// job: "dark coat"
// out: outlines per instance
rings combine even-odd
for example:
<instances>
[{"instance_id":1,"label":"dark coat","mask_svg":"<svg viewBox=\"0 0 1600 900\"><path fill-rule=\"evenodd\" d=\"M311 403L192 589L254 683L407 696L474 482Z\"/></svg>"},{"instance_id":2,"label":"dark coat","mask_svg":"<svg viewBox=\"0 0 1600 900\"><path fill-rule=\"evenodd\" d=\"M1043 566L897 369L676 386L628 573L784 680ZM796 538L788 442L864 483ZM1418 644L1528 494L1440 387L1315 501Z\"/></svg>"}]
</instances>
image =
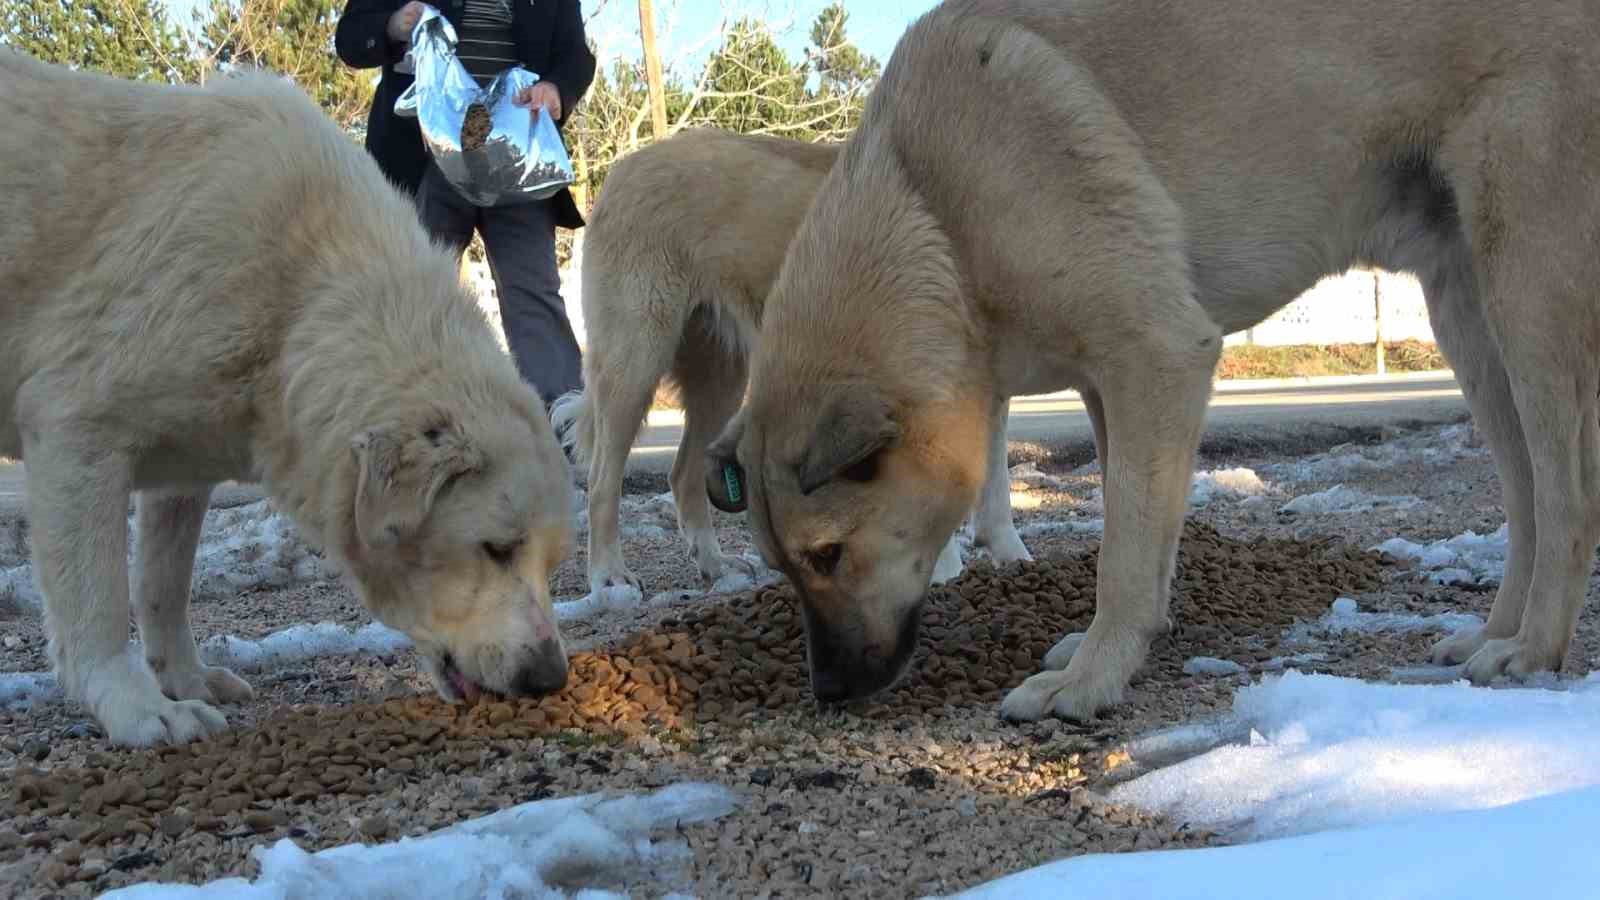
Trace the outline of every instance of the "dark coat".
<instances>
[{"instance_id":1,"label":"dark coat","mask_svg":"<svg viewBox=\"0 0 1600 900\"><path fill-rule=\"evenodd\" d=\"M356 68L383 67L369 114L366 146L389 178L414 195L429 161L416 119L395 115L393 105L413 80L411 75L394 72L394 65L404 59L405 45L391 42L386 33L388 20L408 0L349 0L336 28L335 49L342 62ZM517 58L527 68L560 90L564 122L591 85L597 61L586 43L579 0L513 0L513 36ZM564 189L549 201L555 205L556 225L571 229L581 228L585 223L569 191ZM436 0L433 5L459 30L465 7L464 0Z\"/></svg>"}]
</instances>

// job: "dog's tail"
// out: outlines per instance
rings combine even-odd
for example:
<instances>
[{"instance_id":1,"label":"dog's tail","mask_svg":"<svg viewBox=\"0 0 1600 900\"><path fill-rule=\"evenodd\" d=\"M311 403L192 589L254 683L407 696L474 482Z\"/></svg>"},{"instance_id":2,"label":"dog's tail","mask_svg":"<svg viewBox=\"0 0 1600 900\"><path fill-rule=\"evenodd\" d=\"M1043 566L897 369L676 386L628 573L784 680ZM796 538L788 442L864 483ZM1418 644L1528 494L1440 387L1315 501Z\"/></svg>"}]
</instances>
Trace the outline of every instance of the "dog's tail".
<instances>
[{"instance_id":1,"label":"dog's tail","mask_svg":"<svg viewBox=\"0 0 1600 900\"><path fill-rule=\"evenodd\" d=\"M559 441L581 471L587 472L593 454L595 431L592 402L581 390L574 390L560 396L551 404L550 421Z\"/></svg>"}]
</instances>

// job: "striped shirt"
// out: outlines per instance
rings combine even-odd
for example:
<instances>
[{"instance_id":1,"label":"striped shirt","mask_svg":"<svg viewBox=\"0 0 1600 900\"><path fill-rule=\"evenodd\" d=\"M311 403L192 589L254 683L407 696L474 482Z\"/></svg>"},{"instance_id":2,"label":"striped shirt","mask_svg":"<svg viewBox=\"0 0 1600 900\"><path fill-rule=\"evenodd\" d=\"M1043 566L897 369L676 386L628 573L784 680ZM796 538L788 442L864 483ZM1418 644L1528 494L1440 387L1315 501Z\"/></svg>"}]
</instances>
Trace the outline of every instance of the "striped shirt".
<instances>
[{"instance_id":1,"label":"striped shirt","mask_svg":"<svg viewBox=\"0 0 1600 900\"><path fill-rule=\"evenodd\" d=\"M457 58L481 86L485 86L498 74L508 68L518 65L512 35L512 14L509 0L465 0L462 26L458 31Z\"/></svg>"}]
</instances>

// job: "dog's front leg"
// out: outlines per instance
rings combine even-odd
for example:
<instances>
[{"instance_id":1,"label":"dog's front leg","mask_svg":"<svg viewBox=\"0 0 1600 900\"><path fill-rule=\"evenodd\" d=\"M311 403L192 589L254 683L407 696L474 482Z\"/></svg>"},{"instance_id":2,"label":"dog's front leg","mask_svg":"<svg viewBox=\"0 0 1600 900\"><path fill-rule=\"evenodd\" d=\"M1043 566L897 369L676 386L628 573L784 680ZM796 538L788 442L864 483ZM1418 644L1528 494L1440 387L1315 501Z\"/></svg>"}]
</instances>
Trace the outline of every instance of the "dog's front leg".
<instances>
[{"instance_id":1,"label":"dog's front leg","mask_svg":"<svg viewBox=\"0 0 1600 900\"><path fill-rule=\"evenodd\" d=\"M188 615L193 565L212 487L208 486L193 489L162 491L140 491L135 498L135 548L132 584L135 611L146 660L166 696L175 700L194 700L209 703L245 702L254 695L248 683L226 668L207 666L200 662Z\"/></svg>"},{"instance_id":2,"label":"dog's front leg","mask_svg":"<svg viewBox=\"0 0 1600 900\"><path fill-rule=\"evenodd\" d=\"M1047 671L1031 677L1005 697L1001 712L1011 720L1033 720L1048 714L1079 720L1091 718L1098 710L1119 703L1132 676L1142 664L1153 639L1169 630L1169 596L1190 481L1221 340L1220 332L1202 317L1182 331L1120 345L1096 388L1103 403L1105 427L1105 530L1098 568L1097 609L1087 633L1065 637L1046 657Z\"/></svg>"},{"instance_id":3,"label":"dog's front leg","mask_svg":"<svg viewBox=\"0 0 1600 900\"><path fill-rule=\"evenodd\" d=\"M187 741L227 727L221 713L198 701L176 702L165 697L157 680L129 638L129 601L127 505L130 494L130 468L127 457L105 450L99 436L25 426L24 447L28 503L36 576L45 599L50 649L58 677L67 695L87 706L115 745L144 745Z\"/></svg>"}]
</instances>

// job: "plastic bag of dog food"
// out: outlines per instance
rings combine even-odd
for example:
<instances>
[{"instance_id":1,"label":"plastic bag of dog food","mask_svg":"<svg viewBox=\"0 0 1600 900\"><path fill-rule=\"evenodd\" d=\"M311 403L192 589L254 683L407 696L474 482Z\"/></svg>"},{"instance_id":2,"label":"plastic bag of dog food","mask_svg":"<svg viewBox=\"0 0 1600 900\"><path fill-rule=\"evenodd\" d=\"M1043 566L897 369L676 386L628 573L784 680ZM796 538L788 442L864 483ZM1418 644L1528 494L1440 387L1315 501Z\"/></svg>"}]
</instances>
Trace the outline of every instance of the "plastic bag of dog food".
<instances>
[{"instance_id":1,"label":"plastic bag of dog food","mask_svg":"<svg viewBox=\"0 0 1600 900\"><path fill-rule=\"evenodd\" d=\"M411 45L397 71L412 71L415 82L396 100L395 114L418 118L423 141L445 178L473 204L484 207L543 200L574 182L573 167L554 122L542 107L535 113L513 102L518 93L538 82L539 76L520 66L503 70L486 86L480 87L456 57L457 35L447 19L433 6L426 6L412 32Z\"/></svg>"}]
</instances>

